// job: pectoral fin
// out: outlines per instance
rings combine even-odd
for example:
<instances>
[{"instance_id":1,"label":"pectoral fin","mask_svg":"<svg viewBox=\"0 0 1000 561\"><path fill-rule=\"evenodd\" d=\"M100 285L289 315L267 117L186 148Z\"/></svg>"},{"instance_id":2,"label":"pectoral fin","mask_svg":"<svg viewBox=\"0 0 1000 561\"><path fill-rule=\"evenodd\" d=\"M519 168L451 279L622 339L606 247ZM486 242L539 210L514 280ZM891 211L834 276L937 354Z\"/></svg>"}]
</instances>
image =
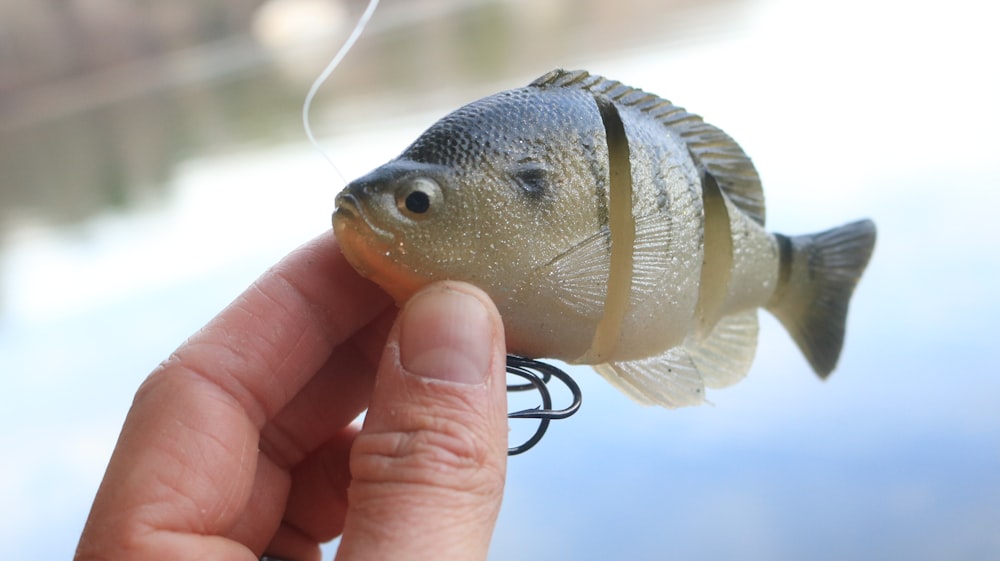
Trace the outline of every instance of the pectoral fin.
<instances>
[{"instance_id":1,"label":"pectoral fin","mask_svg":"<svg viewBox=\"0 0 1000 561\"><path fill-rule=\"evenodd\" d=\"M703 341L690 336L683 345L673 348L658 356L637 360L613 362L594 366L595 370L629 397L644 405L659 405L670 408L698 405L705 401L705 387L722 388L736 383L745 376L752 362L756 347L758 328L756 309L724 317Z\"/></svg>"},{"instance_id":2,"label":"pectoral fin","mask_svg":"<svg viewBox=\"0 0 1000 561\"><path fill-rule=\"evenodd\" d=\"M607 290L610 260L609 235L606 228L584 239L554 259L542 268L541 272L552 281L551 286L556 298L568 307L583 315L598 313L603 309Z\"/></svg>"}]
</instances>

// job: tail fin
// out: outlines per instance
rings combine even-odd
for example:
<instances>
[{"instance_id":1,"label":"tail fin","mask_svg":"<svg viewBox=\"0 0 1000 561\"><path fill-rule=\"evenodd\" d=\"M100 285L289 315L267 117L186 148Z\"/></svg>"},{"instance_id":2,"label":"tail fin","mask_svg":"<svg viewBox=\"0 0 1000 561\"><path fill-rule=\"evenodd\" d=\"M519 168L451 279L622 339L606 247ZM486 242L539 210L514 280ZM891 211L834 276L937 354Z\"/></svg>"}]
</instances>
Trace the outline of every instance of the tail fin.
<instances>
[{"instance_id":1,"label":"tail fin","mask_svg":"<svg viewBox=\"0 0 1000 561\"><path fill-rule=\"evenodd\" d=\"M781 321L818 375L825 379L835 367L843 345L846 317L850 298L872 254L876 236L876 228L871 220L862 220L819 233L792 237L777 235L781 254L780 277L776 292L765 307Z\"/></svg>"}]
</instances>

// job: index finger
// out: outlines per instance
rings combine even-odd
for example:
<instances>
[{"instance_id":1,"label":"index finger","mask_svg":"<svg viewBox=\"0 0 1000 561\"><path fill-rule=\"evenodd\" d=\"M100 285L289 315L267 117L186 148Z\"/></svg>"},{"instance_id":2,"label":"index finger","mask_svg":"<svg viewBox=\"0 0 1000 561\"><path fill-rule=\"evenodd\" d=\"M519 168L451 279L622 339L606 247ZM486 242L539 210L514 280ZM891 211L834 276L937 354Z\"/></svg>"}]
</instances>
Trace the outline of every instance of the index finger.
<instances>
[{"instance_id":1,"label":"index finger","mask_svg":"<svg viewBox=\"0 0 1000 561\"><path fill-rule=\"evenodd\" d=\"M263 275L230 305L176 351L163 365L163 369L182 368L193 371L234 398L258 428L275 415L305 384L324 363L335 348L376 317L392 300L373 283L359 276L342 255L332 231L328 231L294 251Z\"/></svg>"},{"instance_id":2,"label":"index finger","mask_svg":"<svg viewBox=\"0 0 1000 561\"><path fill-rule=\"evenodd\" d=\"M232 559L263 548L282 516L288 484L272 461L259 459L259 431L320 368L335 348L382 312L391 301L379 288L358 276L341 254L332 233L327 233L299 248L266 273L198 333L184 344L139 388L81 537L77 558L167 559L192 558ZM253 517L245 542L220 538L234 533L252 501Z\"/></svg>"}]
</instances>

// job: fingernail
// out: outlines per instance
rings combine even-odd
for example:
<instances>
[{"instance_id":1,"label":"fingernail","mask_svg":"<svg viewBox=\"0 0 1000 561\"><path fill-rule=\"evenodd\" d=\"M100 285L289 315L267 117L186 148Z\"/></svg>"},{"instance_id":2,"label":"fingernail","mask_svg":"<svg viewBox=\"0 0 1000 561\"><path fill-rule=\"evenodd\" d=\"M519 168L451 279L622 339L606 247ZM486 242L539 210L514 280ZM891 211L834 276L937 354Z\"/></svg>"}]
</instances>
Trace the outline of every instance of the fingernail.
<instances>
[{"instance_id":1,"label":"fingernail","mask_svg":"<svg viewBox=\"0 0 1000 561\"><path fill-rule=\"evenodd\" d=\"M482 302L474 296L446 287L435 287L414 296L405 307L400 328L400 359L404 369L413 374L432 379L467 384L482 384L485 380L490 360L493 330L489 315Z\"/></svg>"}]
</instances>

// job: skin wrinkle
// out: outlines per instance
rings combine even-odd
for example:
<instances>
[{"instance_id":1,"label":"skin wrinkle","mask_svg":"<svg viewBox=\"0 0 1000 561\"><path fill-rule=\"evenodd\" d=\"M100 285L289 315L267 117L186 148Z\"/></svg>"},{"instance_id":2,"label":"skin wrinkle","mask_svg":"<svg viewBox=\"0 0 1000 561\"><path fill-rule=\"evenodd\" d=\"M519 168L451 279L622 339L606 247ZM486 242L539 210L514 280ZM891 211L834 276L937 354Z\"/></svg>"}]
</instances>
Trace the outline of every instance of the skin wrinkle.
<instances>
[{"instance_id":1,"label":"skin wrinkle","mask_svg":"<svg viewBox=\"0 0 1000 561\"><path fill-rule=\"evenodd\" d=\"M216 518L215 525L221 526L225 520L239 516L239 511L245 508L245 503L252 497L248 496L241 500L237 500L241 494L237 478L228 478L229 490L222 500L223 507L218 514ZM252 447L254 451L253 456L255 460L248 466L250 434L244 433L239 454L239 463L238 470L241 472L257 472L259 468L259 457L256 446Z\"/></svg>"},{"instance_id":2,"label":"skin wrinkle","mask_svg":"<svg viewBox=\"0 0 1000 561\"><path fill-rule=\"evenodd\" d=\"M264 420L273 417L275 413L275 404L288 402L292 396L285 394L279 397L275 396L283 385L275 381L269 384L267 389L261 388L255 391L254 387L246 385L240 372L236 370L225 369L224 371L235 384L252 400L253 408L247 411L260 411ZM272 348L285 346L278 342L289 335L283 333L275 335L273 339L262 339L242 345L240 349L232 349L234 355L239 356L246 364L265 363L267 356L273 355ZM304 348L312 348L307 339L310 334L307 329L301 328L290 351L281 356L280 362L268 366L274 377L280 377L282 373L290 370L290 361L298 356L298 351ZM267 320L249 310L244 310L251 319L266 324L279 325L290 322ZM281 306L277 306L281 313L290 318L297 317L292 311ZM260 294L273 302L273 297L261 290ZM258 417L254 414L255 423L259 428L265 423L257 421ZM240 353L257 355L252 360ZM277 312L269 310L268 315L277 317ZM262 344L268 347L261 349Z\"/></svg>"},{"instance_id":3,"label":"skin wrinkle","mask_svg":"<svg viewBox=\"0 0 1000 561\"><path fill-rule=\"evenodd\" d=\"M177 370L189 372L236 400L243 413L252 420L254 426L261 427L267 417L267 411L261 401L240 379L241 365L229 364L237 362L242 363L247 362L228 344L219 344L214 337L207 341L191 341L181 350L174 353L153 375L172 374ZM199 365L204 362L199 356L218 356L225 355L228 359L217 358L214 365L223 375L215 374L203 370ZM226 331L222 328L213 326L213 331Z\"/></svg>"},{"instance_id":4,"label":"skin wrinkle","mask_svg":"<svg viewBox=\"0 0 1000 561\"><path fill-rule=\"evenodd\" d=\"M482 447L477 445L474 439L453 430L455 426L462 426L456 422L441 422L438 427L392 434L382 433L387 437L391 436L396 438L396 448L387 456L393 460L407 457L414 459L428 458L428 462L451 471L461 472L466 469L475 469L484 466L486 454ZM452 425L452 430L442 429L446 425Z\"/></svg>"},{"instance_id":5,"label":"skin wrinkle","mask_svg":"<svg viewBox=\"0 0 1000 561\"><path fill-rule=\"evenodd\" d=\"M498 505L503 486L471 496L465 492L433 485L415 490L413 483L381 483L377 485L366 485L363 489L368 492L362 500L359 496L359 487L354 486L349 490L353 500L352 515L373 520L386 519L385 511L390 510L400 513L419 513L415 519L396 525L392 528L369 525L366 530L374 541L405 543L415 558L441 558L441 549L452 552L467 548L468 533L440 532L434 541L428 542L419 528L426 527L425 518L432 517L436 526L442 528L466 528L467 532L486 533L479 540L488 542L491 531L474 522L480 520L495 519L496 513L491 505ZM416 552L431 548L429 555L422 555ZM461 555L447 558L463 559L469 556ZM449 505L438 509L436 505Z\"/></svg>"},{"instance_id":6,"label":"skin wrinkle","mask_svg":"<svg viewBox=\"0 0 1000 561\"><path fill-rule=\"evenodd\" d=\"M317 374L288 405L263 427L259 446L280 465L287 468L299 463L330 437L317 441L304 441L300 435L317 435L316 427L336 427L338 431L364 410L372 390L373 376L358 374L374 372L373 353L363 347L376 345L380 348L384 344L386 328L381 325L381 316L367 326L364 332L342 344L330 357L327 362ZM337 407L342 396L348 396L351 400L347 407ZM346 415L340 414L332 417L330 412L346 411ZM328 407L320 406L319 401L328 401ZM370 340L362 340L366 334Z\"/></svg>"},{"instance_id":7,"label":"skin wrinkle","mask_svg":"<svg viewBox=\"0 0 1000 561\"><path fill-rule=\"evenodd\" d=\"M239 418L247 418L247 413L237 398L210 379L193 364L178 364L169 371L160 372L155 378L151 377L144 386L164 380L160 383L174 383L193 388L203 384L208 386L208 391L189 391L188 393L198 394L198 400L210 399L221 405L233 415ZM233 452L227 443L210 430L203 430L201 426L189 424L184 417L176 419L176 423L186 429L206 436L216 443L220 449L226 450L232 454ZM194 382L180 381L185 374L192 378ZM204 427L208 429L212 427Z\"/></svg>"},{"instance_id":8,"label":"skin wrinkle","mask_svg":"<svg viewBox=\"0 0 1000 561\"><path fill-rule=\"evenodd\" d=\"M165 367L178 367L195 373L224 392L234 397L259 429L264 424L266 419L274 416L274 404L287 402L290 396L274 397L275 389L282 386L276 381L263 388L246 384L243 373L247 366L264 362L272 353L260 347L266 345L268 349L276 346L275 341L262 338L252 341L240 340L232 334L247 332L245 327L229 327L229 323L245 324L251 321L267 322L259 315L243 307L243 302L237 301L234 305L234 309L244 312L249 319L242 319L238 322L219 322L223 325L213 325L205 329L206 334L215 333L217 337L211 337L205 342L193 341L183 350L172 355ZM307 330L303 329L297 336L291 351L282 355L281 362L266 366L276 378L289 369L289 360L297 356L296 350L313 347L309 343ZM188 360L188 355L228 356L228 360L216 358L216 374L203 371L191 365L202 362L196 357ZM287 317L294 317L290 311L282 310ZM224 345L217 342L218 338L225 340Z\"/></svg>"},{"instance_id":9,"label":"skin wrinkle","mask_svg":"<svg viewBox=\"0 0 1000 561\"><path fill-rule=\"evenodd\" d=\"M192 423L187 417L180 417L174 420L175 426L183 428L184 435L171 431L171 439L161 444L161 462L168 458L177 463L177 471L172 473L172 481L164 480L162 470L154 472L160 484L168 489L164 503L173 503L173 496L183 497L186 501L191 490L178 487L178 482L189 480L187 473L199 474L205 472L193 466L191 462L214 462L218 459L208 457L204 446L197 448L199 457L178 457L176 450L191 451L179 444L180 439L203 443L202 437L213 443L211 450L221 450L231 456L236 454L242 468L245 458L246 444L252 434L249 430L243 430L243 450L237 453L225 440L220 438L207 424ZM140 390L144 396L155 396L160 393L172 393L162 384L178 384L192 394L197 394L200 400L208 399L221 404L225 409L238 416L242 416L242 411L231 396L222 392L213 384L189 369L152 378ZM215 503L222 506L222 511L213 523L208 523L207 528L222 526L228 524L223 522L225 511L234 505L230 503L244 503L246 498L240 500L240 493L235 478L227 478L220 481L216 478L201 483L210 485L216 497ZM211 389L207 392L191 391L199 382L208 383ZM194 386L181 379L185 373L197 379ZM179 516L189 528L195 526L194 521L187 516ZM181 512L195 512L196 517L203 515L199 508L190 508ZM224 484L231 489L226 493L217 493ZM201 410L223 411L207 406ZM203 437L188 436L187 432L194 433ZM150 522L162 527L164 522ZM198 524L204 532L207 526Z\"/></svg>"},{"instance_id":10,"label":"skin wrinkle","mask_svg":"<svg viewBox=\"0 0 1000 561\"><path fill-rule=\"evenodd\" d=\"M310 300L303 288L298 285L294 278L286 273L280 267L276 267L272 271L270 277L264 277L269 280L280 283L284 289L292 292L295 296L297 304L301 304L313 317L313 324L319 325L326 339L326 343L332 347L347 337L332 328L333 322L325 321L323 316L329 317L336 312L323 307ZM298 315L282 304L280 300L273 298L269 292L264 290L259 283L255 283L257 290L270 301L280 308L283 308L288 316L294 317Z\"/></svg>"},{"instance_id":11,"label":"skin wrinkle","mask_svg":"<svg viewBox=\"0 0 1000 561\"><path fill-rule=\"evenodd\" d=\"M211 485L216 496L215 501L219 508L214 520L205 522L206 528L222 528L232 524L231 520L238 511L242 509L249 497L242 493L237 478L229 477L220 479L214 476L211 481L205 481ZM215 443L229 454L233 453L225 441L219 438L209 430L204 430L190 424L186 424L182 419L177 422L184 424L184 428L192 432L199 432ZM195 461L204 464L209 464L213 459L201 449L199 456ZM185 472L192 472L195 476L203 471L193 467L184 460L179 460L184 464ZM245 471L246 459L243 454L245 446L238 457L240 471ZM256 472L256 462L253 462L253 472ZM247 439L246 433L244 433L244 446ZM177 490L178 495L183 491ZM198 512L199 516L205 513ZM184 478L188 479L185 473ZM192 525L189 521L188 526Z\"/></svg>"},{"instance_id":12,"label":"skin wrinkle","mask_svg":"<svg viewBox=\"0 0 1000 561\"><path fill-rule=\"evenodd\" d=\"M272 535L266 532L262 532L261 528L278 528L284 514L282 507L286 500L291 484L291 479L287 471L278 467L265 456L258 454L257 468L254 475L255 485L245 503L243 512L237 517L225 535L235 541L246 544L259 555L271 541Z\"/></svg>"},{"instance_id":13,"label":"skin wrinkle","mask_svg":"<svg viewBox=\"0 0 1000 561\"><path fill-rule=\"evenodd\" d=\"M304 443L299 442L293 431L287 430L279 423L271 422L262 428L258 444L258 448L262 454L270 458L282 469L289 469L303 459L308 454Z\"/></svg>"},{"instance_id":14,"label":"skin wrinkle","mask_svg":"<svg viewBox=\"0 0 1000 561\"><path fill-rule=\"evenodd\" d=\"M415 391L407 388L399 399L400 403L394 407L397 415L403 415L413 419L406 426L419 425L418 431L413 435L417 445L422 443L415 438L425 430L433 434L454 438L463 445L445 449L457 458L471 460L476 465L483 465L490 454L479 445L482 440L482 433L488 431L487 427L475 423L478 419L471 414L466 418L453 418L420 414L421 411L442 411L467 412L473 411L478 400L469 396L465 387L454 388L455 384L438 380L430 380L404 372L412 383L429 386L435 390L428 393L425 388ZM487 391L486 382L480 387L476 387L474 391ZM408 451L401 448L400 453L404 455ZM475 437L469 435L470 431L477 433Z\"/></svg>"},{"instance_id":15,"label":"skin wrinkle","mask_svg":"<svg viewBox=\"0 0 1000 561\"><path fill-rule=\"evenodd\" d=\"M444 471L452 473L457 477L443 478L452 483L461 483L463 478L492 467L489 462L489 451L481 446L482 435L470 436L469 431L481 432L481 427L471 426L456 419L425 418L415 422L404 423L409 427L419 424L420 428L409 428L405 431L363 432L355 441L352 452L350 469L354 484L378 484L387 481L426 485L439 483L432 474ZM428 470L427 464L436 466ZM399 415L408 415L404 410ZM423 479L412 474L423 475ZM457 490L462 490L460 486L455 485Z\"/></svg>"},{"instance_id":16,"label":"skin wrinkle","mask_svg":"<svg viewBox=\"0 0 1000 561\"><path fill-rule=\"evenodd\" d=\"M351 354L337 350L330 358L321 370L276 416L261 429L259 448L284 468L289 468L297 464L310 453L316 444L304 439L306 435L313 434L312 427L339 424L322 415L324 409L313 406L315 393L326 388L315 388L319 384L332 382L331 378L339 381L344 375L332 367L338 363L343 367L345 363L349 365L359 360ZM334 403L330 403L330 409L337 410ZM355 392L345 391L348 396ZM358 405L359 412L363 406ZM309 415L308 419L301 416Z\"/></svg>"},{"instance_id":17,"label":"skin wrinkle","mask_svg":"<svg viewBox=\"0 0 1000 561\"><path fill-rule=\"evenodd\" d=\"M188 561L216 561L223 560L256 561L259 557L244 545L235 543L220 536L212 536L192 535L188 532L181 532L169 530L163 530L154 533L150 538L150 544L137 548L144 555L138 559L150 560L150 552L159 553L168 549L155 542L160 540L171 544L168 557L157 556L151 559L164 560L184 559ZM226 556L221 556L219 552L224 552ZM211 545L206 545L205 540L209 541Z\"/></svg>"},{"instance_id":18,"label":"skin wrinkle","mask_svg":"<svg viewBox=\"0 0 1000 561\"><path fill-rule=\"evenodd\" d=\"M147 537L157 533L167 531L171 532L180 531L165 524L165 520L183 520L183 524L169 524L186 529L194 529L200 533L208 533L208 529L198 520L190 520L188 514L192 512L200 514L198 504L188 493L178 485L179 478L167 478L157 471L151 483L166 491L159 496L159 500L140 505L135 508L137 516L125 518L134 521L134 526L141 531L129 532L125 534L133 537L137 543ZM146 512L156 513L156 520L150 519ZM179 499L186 505L182 507L177 504ZM170 513L166 517L163 513Z\"/></svg>"},{"instance_id":19,"label":"skin wrinkle","mask_svg":"<svg viewBox=\"0 0 1000 561\"><path fill-rule=\"evenodd\" d=\"M351 481L349 466L350 447L360 428L357 424L351 424L339 431L302 462L294 468L293 481L286 504L285 520L315 538L317 542L326 542L342 532L348 507L347 489Z\"/></svg>"},{"instance_id":20,"label":"skin wrinkle","mask_svg":"<svg viewBox=\"0 0 1000 561\"><path fill-rule=\"evenodd\" d=\"M502 493L502 487L492 487L482 486L481 492L470 493L470 490L451 487L443 487L439 484L417 484L410 482L385 481L377 484L364 486L365 495L364 500L357 500L361 487L350 487L349 494L356 501L352 506L352 515L355 511L367 510L369 519L379 519L384 517L379 514L380 509L387 508L404 512L421 512L425 514L433 510L437 525L446 527L445 519L452 519L456 525L466 525L470 521L483 518L482 511L490 512L492 517L493 506L499 502L497 496ZM396 540L398 536L391 534L385 534L386 538ZM448 505L447 508L438 508L437 505Z\"/></svg>"}]
</instances>

